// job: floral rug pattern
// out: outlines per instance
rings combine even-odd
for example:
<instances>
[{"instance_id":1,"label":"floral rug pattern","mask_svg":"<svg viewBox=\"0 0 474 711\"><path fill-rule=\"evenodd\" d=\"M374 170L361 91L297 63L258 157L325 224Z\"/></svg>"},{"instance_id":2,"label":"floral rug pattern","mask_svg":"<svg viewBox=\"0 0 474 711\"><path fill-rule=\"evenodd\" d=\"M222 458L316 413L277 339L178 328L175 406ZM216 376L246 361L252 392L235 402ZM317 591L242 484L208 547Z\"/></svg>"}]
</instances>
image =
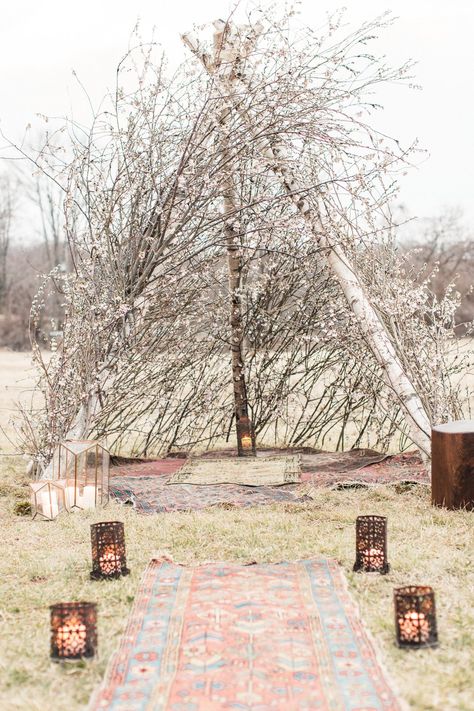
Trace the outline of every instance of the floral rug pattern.
<instances>
[{"instance_id":1,"label":"floral rug pattern","mask_svg":"<svg viewBox=\"0 0 474 711\"><path fill-rule=\"evenodd\" d=\"M398 711L402 708L381 667L373 643L369 638L348 593L342 571L335 561L315 559L277 564L240 565L220 562L185 568L165 560L152 560L146 571L118 651L111 660L104 682L91 701L88 711L219 711L223 709L291 711Z\"/></svg>"}]
</instances>

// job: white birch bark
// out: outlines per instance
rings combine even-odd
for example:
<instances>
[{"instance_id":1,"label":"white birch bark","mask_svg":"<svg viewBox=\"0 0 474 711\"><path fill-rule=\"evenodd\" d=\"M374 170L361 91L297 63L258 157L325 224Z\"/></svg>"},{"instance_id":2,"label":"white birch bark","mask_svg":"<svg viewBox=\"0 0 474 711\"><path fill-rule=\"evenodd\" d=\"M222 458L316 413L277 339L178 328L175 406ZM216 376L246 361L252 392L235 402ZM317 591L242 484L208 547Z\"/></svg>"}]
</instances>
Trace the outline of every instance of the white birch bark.
<instances>
[{"instance_id":1,"label":"white birch bark","mask_svg":"<svg viewBox=\"0 0 474 711\"><path fill-rule=\"evenodd\" d=\"M224 175L222 182L222 195L224 222L223 229L227 252L230 305L230 313L229 322L230 326L232 383L233 387L235 420L240 453L240 436L238 424L242 417L248 417L248 410L247 389L245 375L245 355L243 347L243 339L242 306L239 291L241 284L242 257L237 239L237 223L236 219L237 205L235 183L233 174L232 157L229 147L228 126L228 119L231 112L230 108L225 108L220 112L219 121L221 127L220 138L220 146ZM214 37L214 65L218 66L224 37L223 33L217 31Z\"/></svg>"},{"instance_id":2,"label":"white birch bark","mask_svg":"<svg viewBox=\"0 0 474 711\"><path fill-rule=\"evenodd\" d=\"M362 281L341 246L330 237L325 228L318 210L313 209L305 197L306 189L293 174L282 149L274 149L268 140L257 136L256 124L250 109L245 109L235 98L237 86L241 94L248 91L248 87L232 70L232 63L243 54L233 39L226 48L225 57L228 64L226 72L218 72L208 56L200 51L198 40L187 33L182 39L204 66L227 102L231 103L246 125L268 166L280 179L287 193L306 222L317 242L323 249L331 271L339 283L350 308L356 318L366 341L383 372L385 381L394 393L403 409L410 437L426 461L430 456L430 422L416 389L401 364L389 334L366 294ZM217 32L222 32L222 26L219 20L215 25Z\"/></svg>"}]
</instances>

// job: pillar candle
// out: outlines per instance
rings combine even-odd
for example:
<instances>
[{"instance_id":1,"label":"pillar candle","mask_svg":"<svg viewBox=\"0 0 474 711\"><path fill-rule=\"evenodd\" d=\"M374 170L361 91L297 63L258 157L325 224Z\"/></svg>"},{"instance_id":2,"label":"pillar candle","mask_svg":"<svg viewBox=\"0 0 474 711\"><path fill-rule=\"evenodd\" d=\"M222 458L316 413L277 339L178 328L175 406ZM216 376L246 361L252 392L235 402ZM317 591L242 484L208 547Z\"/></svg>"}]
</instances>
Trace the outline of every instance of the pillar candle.
<instances>
[{"instance_id":1,"label":"pillar candle","mask_svg":"<svg viewBox=\"0 0 474 711\"><path fill-rule=\"evenodd\" d=\"M56 517L59 512L59 507L56 492L51 490L42 493L42 511L45 516L51 519Z\"/></svg>"}]
</instances>

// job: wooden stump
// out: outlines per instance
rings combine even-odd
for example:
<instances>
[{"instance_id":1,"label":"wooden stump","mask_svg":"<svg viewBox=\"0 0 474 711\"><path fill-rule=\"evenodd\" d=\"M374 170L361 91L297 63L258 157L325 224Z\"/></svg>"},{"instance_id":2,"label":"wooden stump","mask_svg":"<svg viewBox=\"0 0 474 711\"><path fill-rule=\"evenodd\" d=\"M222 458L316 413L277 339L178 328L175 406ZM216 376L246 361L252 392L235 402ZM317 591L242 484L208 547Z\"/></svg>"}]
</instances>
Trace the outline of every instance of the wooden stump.
<instances>
[{"instance_id":1,"label":"wooden stump","mask_svg":"<svg viewBox=\"0 0 474 711\"><path fill-rule=\"evenodd\" d=\"M441 425L433 426L432 431L432 504L452 509L466 508L472 510L474 509L474 421L456 421Z\"/></svg>"}]
</instances>

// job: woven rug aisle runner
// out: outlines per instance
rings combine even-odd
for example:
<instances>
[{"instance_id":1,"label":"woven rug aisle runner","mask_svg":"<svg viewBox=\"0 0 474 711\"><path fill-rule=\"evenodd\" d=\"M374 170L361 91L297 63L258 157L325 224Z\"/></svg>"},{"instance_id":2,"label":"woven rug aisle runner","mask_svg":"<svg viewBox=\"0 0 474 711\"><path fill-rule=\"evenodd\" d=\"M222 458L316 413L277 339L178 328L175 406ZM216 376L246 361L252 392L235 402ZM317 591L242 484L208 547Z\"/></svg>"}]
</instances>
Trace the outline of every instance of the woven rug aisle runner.
<instances>
[{"instance_id":1,"label":"woven rug aisle runner","mask_svg":"<svg viewBox=\"0 0 474 711\"><path fill-rule=\"evenodd\" d=\"M167 485L170 477L184 465L186 460L174 458L117 466L111 470L110 495L123 503L132 503L138 512L145 513L201 510L210 506L241 507L277 503L291 503L309 501L311 488L329 487L364 486L405 482L429 484L429 477L418 455L411 452L388 457L368 450L357 450L352 452L332 453L302 454L302 484L288 484L284 486L262 486L254 487L232 484L197 486L182 484Z\"/></svg>"},{"instance_id":2,"label":"woven rug aisle runner","mask_svg":"<svg viewBox=\"0 0 474 711\"><path fill-rule=\"evenodd\" d=\"M208 458L204 459L194 458L187 460L183 466L171 476L167 483L171 485L176 484L210 485L225 484L233 484L249 486L278 486L293 483L299 483L301 478L301 461L299 456L276 456L274 457L223 459L225 458L212 459Z\"/></svg>"},{"instance_id":3,"label":"woven rug aisle runner","mask_svg":"<svg viewBox=\"0 0 474 711\"><path fill-rule=\"evenodd\" d=\"M379 664L373 643L369 638L350 598L341 570L335 561L316 559L276 564L241 565L224 563L212 563L190 568L152 559L146 571L118 651L111 660L103 683L91 700L89 711L120 711L169 710L216 711L224 709L274 709L279 711L332 710L399 711L402 707Z\"/></svg>"}]
</instances>

